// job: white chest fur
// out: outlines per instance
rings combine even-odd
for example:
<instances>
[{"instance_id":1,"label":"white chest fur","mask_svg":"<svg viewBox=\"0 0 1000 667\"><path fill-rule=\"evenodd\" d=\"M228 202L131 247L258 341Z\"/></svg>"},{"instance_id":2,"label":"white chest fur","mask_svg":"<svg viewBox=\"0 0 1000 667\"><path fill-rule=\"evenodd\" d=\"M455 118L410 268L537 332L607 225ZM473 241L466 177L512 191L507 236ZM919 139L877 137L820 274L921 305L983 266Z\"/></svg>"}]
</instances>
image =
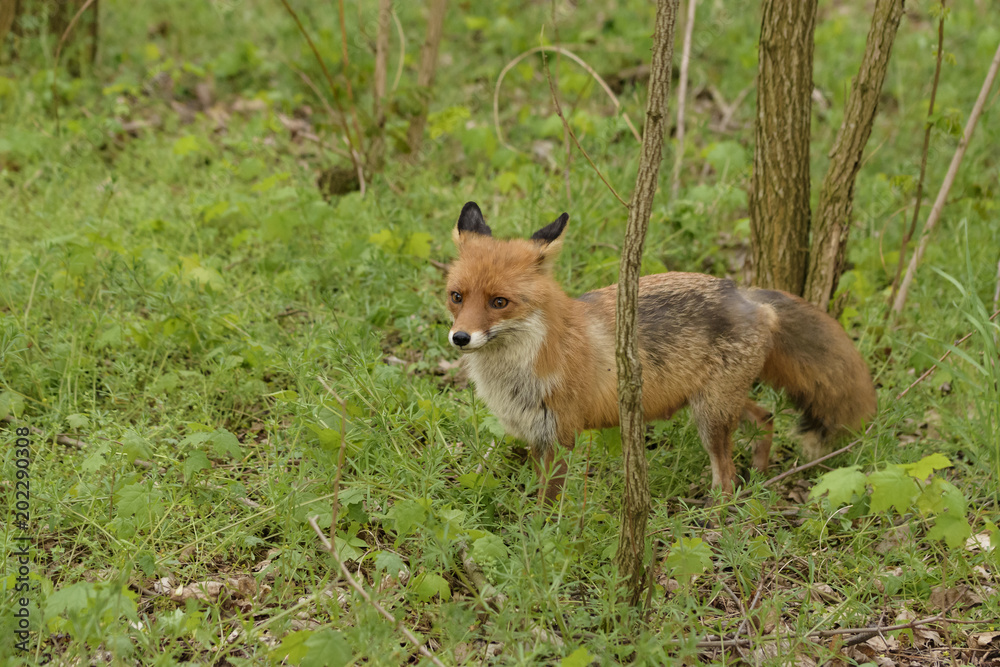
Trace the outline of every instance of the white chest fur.
<instances>
[{"instance_id":1,"label":"white chest fur","mask_svg":"<svg viewBox=\"0 0 1000 667\"><path fill-rule=\"evenodd\" d=\"M522 320L510 323L508 331L503 331L489 344L466 357L467 368L479 395L509 433L525 441L535 449L547 449L557 441L556 416L545 402L556 379L553 375L541 379L535 372L535 364L545 336L545 325L539 313Z\"/></svg>"}]
</instances>

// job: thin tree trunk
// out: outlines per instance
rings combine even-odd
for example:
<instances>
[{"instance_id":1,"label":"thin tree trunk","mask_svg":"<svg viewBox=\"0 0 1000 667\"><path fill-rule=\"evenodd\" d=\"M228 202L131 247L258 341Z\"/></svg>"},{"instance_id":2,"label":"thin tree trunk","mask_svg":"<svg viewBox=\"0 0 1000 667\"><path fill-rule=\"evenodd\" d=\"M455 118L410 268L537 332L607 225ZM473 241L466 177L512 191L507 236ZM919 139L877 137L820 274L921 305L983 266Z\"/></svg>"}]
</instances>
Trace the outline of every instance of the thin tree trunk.
<instances>
[{"instance_id":1,"label":"thin tree trunk","mask_svg":"<svg viewBox=\"0 0 1000 667\"><path fill-rule=\"evenodd\" d=\"M760 41L754 167L749 196L754 284L761 287L777 288L801 295L805 282L810 216L810 188L809 161L814 35L817 0L764 0Z\"/></svg>"},{"instance_id":2,"label":"thin tree trunk","mask_svg":"<svg viewBox=\"0 0 1000 667\"><path fill-rule=\"evenodd\" d=\"M442 38L444 21L447 7L447 0L430 0L426 38L421 51L421 61L418 73L417 84L421 89L421 93L424 97L421 112L411 120L407 133L407 141L411 154L419 153L422 144L429 103L429 90L434 80L440 43Z\"/></svg>"},{"instance_id":3,"label":"thin tree trunk","mask_svg":"<svg viewBox=\"0 0 1000 667\"><path fill-rule=\"evenodd\" d=\"M621 574L628 580L630 602L634 605L640 601L646 582L644 560L646 526L651 503L645 454L642 404L641 367L639 363L637 332L638 285L644 241L659 176L669 93L678 0L657 0L657 7L643 141L635 189L632 195L621 259L616 309L616 353L619 405L625 476L625 490L619 544L615 560Z\"/></svg>"},{"instance_id":4,"label":"thin tree trunk","mask_svg":"<svg viewBox=\"0 0 1000 667\"><path fill-rule=\"evenodd\" d=\"M687 86L692 38L696 14L697 0L687 0L687 11L680 67L677 109L676 139L677 144L672 176L671 197L676 198L679 191L681 170L683 162L685 143L685 118Z\"/></svg>"},{"instance_id":5,"label":"thin tree trunk","mask_svg":"<svg viewBox=\"0 0 1000 667\"><path fill-rule=\"evenodd\" d=\"M387 76L389 41L389 33L391 25L392 0L379 0L374 77L374 117L375 125L368 158L366 162L370 172L380 171L384 160L385 148L385 133L386 115L385 102L387 86Z\"/></svg>"},{"instance_id":6,"label":"thin tree trunk","mask_svg":"<svg viewBox=\"0 0 1000 667\"><path fill-rule=\"evenodd\" d=\"M989 93L1000 68L1000 44L998 46L977 99L964 129L963 136L957 148L931 211L922 231L922 235L911 258L892 307L893 312L897 315L902 312L908 295L908 291L930 239L930 235L940 218L949 193L982 111Z\"/></svg>"},{"instance_id":7,"label":"thin tree trunk","mask_svg":"<svg viewBox=\"0 0 1000 667\"><path fill-rule=\"evenodd\" d=\"M898 291L906 260L906 251L915 231L920 214L923 195L923 191L931 133L933 128L933 116L937 92L939 85L943 55L944 26L945 22L945 0L941 0L938 27L938 46L936 56L936 61L928 109L921 155L921 161L915 196L914 209L909 228L906 228L904 219L904 233L901 241L896 271L893 278L890 296L888 303L892 305ZM887 310L885 314L886 320L892 310Z\"/></svg>"},{"instance_id":8,"label":"thin tree trunk","mask_svg":"<svg viewBox=\"0 0 1000 667\"><path fill-rule=\"evenodd\" d=\"M823 310L827 309L844 269L846 244L849 235L855 183L872 129L891 54L893 43L904 9L904 0L876 0L864 56L847 101L843 120L830 155L831 160L821 187L816 217L813 226L804 296Z\"/></svg>"},{"instance_id":9,"label":"thin tree trunk","mask_svg":"<svg viewBox=\"0 0 1000 667\"><path fill-rule=\"evenodd\" d=\"M17 13L17 0L0 0L0 55L2 55L3 44L14 23Z\"/></svg>"}]
</instances>

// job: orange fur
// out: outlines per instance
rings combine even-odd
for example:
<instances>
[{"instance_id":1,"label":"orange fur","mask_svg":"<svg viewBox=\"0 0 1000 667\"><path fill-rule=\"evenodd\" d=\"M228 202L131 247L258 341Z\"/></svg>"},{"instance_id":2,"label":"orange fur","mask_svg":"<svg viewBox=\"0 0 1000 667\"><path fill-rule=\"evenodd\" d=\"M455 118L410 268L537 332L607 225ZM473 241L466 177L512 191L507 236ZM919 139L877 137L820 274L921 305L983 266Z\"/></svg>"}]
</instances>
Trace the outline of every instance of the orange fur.
<instances>
[{"instance_id":1,"label":"orange fur","mask_svg":"<svg viewBox=\"0 0 1000 667\"><path fill-rule=\"evenodd\" d=\"M643 409L646 420L668 419L679 409L689 404L712 465L713 485L732 491L736 474L732 459L732 434L741 418L755 421L764 431L753 458L754 467L766 470L771 442L771 414L747 399L752 383L758 378L785 390L804 412L803 423L810 449L859 426L875 412L875 392L865 364L838 323L811 305L784 292L739 289L730 281L693 273L666 273L641 278L639 295L639 350L643 379ZM528 240L495 240L476 206L467 203L453 236L460 253L448 276L449 307L455 320L448 339L465 353L467 365L478 392L508 432L528 442L542 469L551 466L556 442L571 449L579 431L619 425L614 335L616 285L572 299L561 289L551 273L566 223L566 214ZM549 471L548 497L558 492L565 467Z\"/></svg>"}]
</instances>

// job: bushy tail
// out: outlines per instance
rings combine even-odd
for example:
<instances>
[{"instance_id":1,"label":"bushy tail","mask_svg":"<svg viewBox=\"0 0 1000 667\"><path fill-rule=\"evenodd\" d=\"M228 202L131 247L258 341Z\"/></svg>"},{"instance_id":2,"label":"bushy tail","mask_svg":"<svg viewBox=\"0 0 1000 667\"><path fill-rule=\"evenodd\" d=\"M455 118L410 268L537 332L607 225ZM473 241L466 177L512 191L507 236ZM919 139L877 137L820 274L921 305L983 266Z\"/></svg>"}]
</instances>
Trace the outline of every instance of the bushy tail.
<instances>
[{"instance_id":1,"label":"bushy tail","mask_svg":"<svg viewBox=\"0 0 1000 667\"><path fill-rule=\"evenodd\" d=\"M772 306L779 317L773 345L765 363L760 379L777 388L784 389L802 413L800 424L804 453L811 460L826 452L828 445L849 431L856 430L876 413L877 405L876 395L871 376L863 359L841 326L831 317L810 303L796 296L777 290L752 289L747 294L751 300Z\"/></svg>"}]
</instances>

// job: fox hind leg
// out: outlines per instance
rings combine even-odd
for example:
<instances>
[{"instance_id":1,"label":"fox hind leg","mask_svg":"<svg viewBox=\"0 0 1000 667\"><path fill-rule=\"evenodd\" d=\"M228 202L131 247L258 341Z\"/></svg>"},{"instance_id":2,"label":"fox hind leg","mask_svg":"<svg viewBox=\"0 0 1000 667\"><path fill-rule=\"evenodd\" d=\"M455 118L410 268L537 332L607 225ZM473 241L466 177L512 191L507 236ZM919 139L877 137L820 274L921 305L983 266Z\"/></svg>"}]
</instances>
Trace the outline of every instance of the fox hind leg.
<instances>
[{"instance_id":1,"label":"fox hind leg","mask_svg":"<svg viewBox=\"0 0 1000 667\"><path fill-rule=\"evenodd\" d=\"M755 443L752 458L752 465L754 469L762 473L766 472L769 464L769 458L773 437L773 415L763 407L749 399L744 408L743 416L744 420L755 424L760 433Z\"/></svg>"},{"instance_id":2,"label":"fox hind leg","mask_svg":"<svg viewBox=\"0 0 1000 667\"><path fill-rule=\"evenodd\" d=\"M737 398L727 395L711 395L699 394L692 399L690 403L701 441L709 455L712 471L713 487L722 489L726 494L734 491L736 473L732 457L733 443L732 436L742 415L745 402L744 394Z\"/></svg>"}]
</instances>

